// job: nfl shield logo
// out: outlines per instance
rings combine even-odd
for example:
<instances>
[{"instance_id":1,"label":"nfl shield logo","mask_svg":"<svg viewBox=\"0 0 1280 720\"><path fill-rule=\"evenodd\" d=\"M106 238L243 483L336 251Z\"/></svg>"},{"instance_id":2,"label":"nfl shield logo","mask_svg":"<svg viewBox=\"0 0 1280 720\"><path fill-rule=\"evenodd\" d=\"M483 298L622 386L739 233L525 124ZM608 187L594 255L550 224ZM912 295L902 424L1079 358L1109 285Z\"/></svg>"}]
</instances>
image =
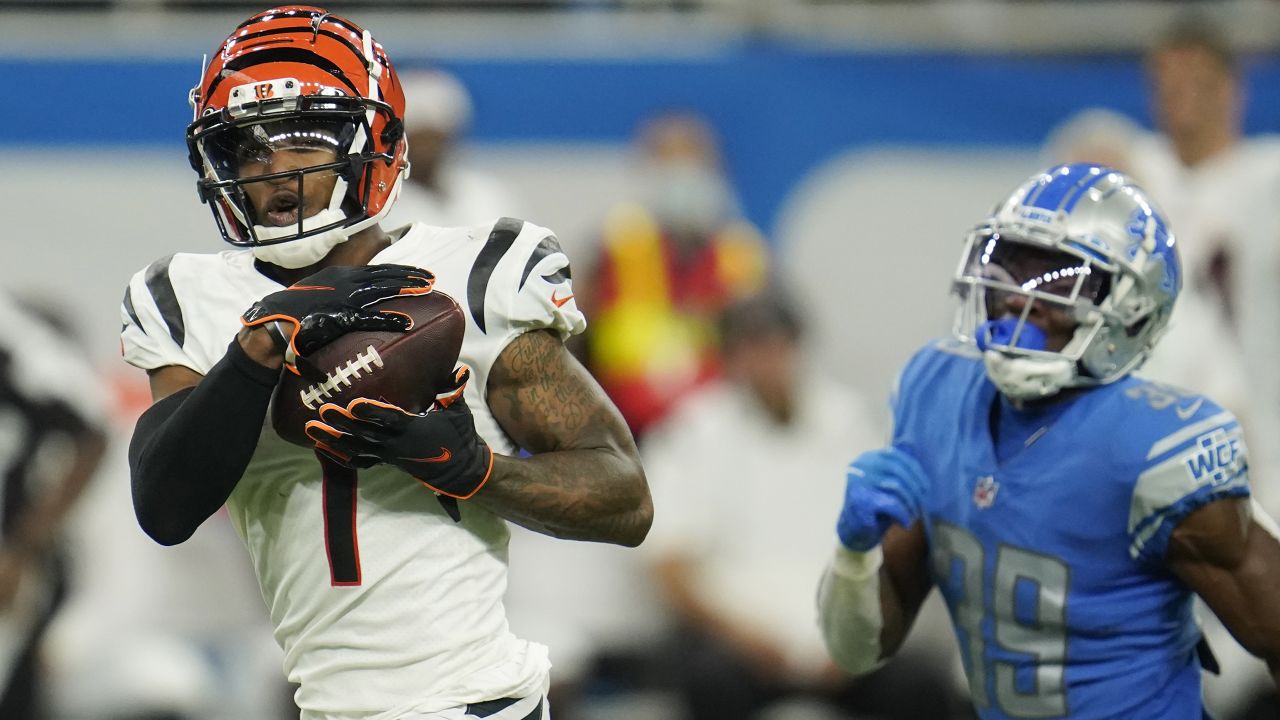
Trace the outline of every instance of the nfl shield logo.
<instances>
[{"instance_id":1,"label":"nfl shield logo","mask_svg":"<svg viewBox=\"0 0 1280 720\"><path fill-rule=\"evenodd\" d=\"M993 503L997 494L999 487L993 476L984 476L979 478L976 484L973 497L974 504L980 509L985 509L990 507Z\"/></svg>"}]
</instances>

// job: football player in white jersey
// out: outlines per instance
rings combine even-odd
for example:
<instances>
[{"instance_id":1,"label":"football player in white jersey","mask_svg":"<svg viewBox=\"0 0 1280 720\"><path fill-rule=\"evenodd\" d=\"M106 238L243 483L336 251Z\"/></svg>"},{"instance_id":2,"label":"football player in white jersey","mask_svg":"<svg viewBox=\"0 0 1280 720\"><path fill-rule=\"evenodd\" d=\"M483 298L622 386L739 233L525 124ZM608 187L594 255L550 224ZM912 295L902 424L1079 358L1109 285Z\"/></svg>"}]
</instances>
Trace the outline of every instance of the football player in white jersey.
<instances>
[{"instance_id":1,"label":"football player in white jersey","mask_svg":"<svg viewBox=\"0 0 1280 720\"><path fill-rule=\"evenodd\" d=\"M47 696L40 652L47 628L66 597L67 561L59 538L66 519L96 470L107 447L107 396L96 374L74 343L68 342L50 324L0 292L0 326L6 330L0 342L0 719L45 717Z\"/></svg>"},{"instance_id":2,"label":"football player in white jersey","mask_svg":"<svg viewBox=\"0 0 1280 720\"><path fill-rule=\"evenodd\" d=\"M122 305L124 358L149 372L155 404L138 420L130 450L135 511L144 530L162 545L183 542L205 519L225 504L252 557L304 719L522 720L547 718L548 656L546 648L511 635L501 602L506 586L508 521L557 537L637 545L648 531L653 509L635 445L618 413L562 343L586 325L574 302L568 260L549 230L510 217L472 227L445 228L416 224L389 231L379 226L408 172L399 81L382 47L356 24L315 7L285 6L254 15L218 48L191 100L196 113L187 138L201 193L231 249L217 254L177 254L156 262L132 277ZM264 420L282 366L352 328L403 328L393 315L378 315L376 303L398 294L446 292L463 308L467 323L459 362L471 368L463 399L425 413L328 413L320 430L330 455L363 468L358 473L281 439ZM426 466L402 459L438 455L449 458Z\"/></svg>"}]
</instances>

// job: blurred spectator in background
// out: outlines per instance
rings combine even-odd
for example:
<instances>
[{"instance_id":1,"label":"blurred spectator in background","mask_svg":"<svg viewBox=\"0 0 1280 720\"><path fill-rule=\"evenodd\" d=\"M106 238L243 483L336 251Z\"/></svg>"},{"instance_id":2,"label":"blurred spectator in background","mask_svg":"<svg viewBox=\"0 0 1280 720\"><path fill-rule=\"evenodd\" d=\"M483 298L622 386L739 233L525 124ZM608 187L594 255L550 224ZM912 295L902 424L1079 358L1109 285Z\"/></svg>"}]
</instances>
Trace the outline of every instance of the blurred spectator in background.
<instances>
[{"instance_id":1,"label":"blurred spectator in background","mask_svg":"<svg viewBox=\"0 0 1280 720\"><path fill-rule=\"evenodd\" d=\"M1191 18L1173 26L1146 58L1156 124L1162 135L1154 148L1144 149L1135 162L1147 189L1164 200L1179 237L1189 292L1210 297L1225 320L1236 322L1241 305L1240 259L1249 229L1243 225L1256 220L1241 215L1242 206L1256 189L1280 171L1280 153L1274 140L1244 139L1242 123L1245 89L1238 60L1226 38L1201 18Z\"/></svg>"},{"instance_id":2,"label":"blurred spectator in background","mask_svg":"<svg viewBox=\"0 0 1280 720\"><path fill-rule=\"evenodd\" d=\"M1135 146L1147 141L1150 134L1138 125L1134 120L1123 114L1106 108L1090 107L1073 114L1056 126L1046 138L1042 151L1041 164L1047 167L1058 164L1084 162L1102 164L1129 174L1133 172Z\"/></svg>"},{"instance_id":3,"label":"blurred spectator in background","mask_svg":"<svg viewBox=\"0 0 1280 720\"><path fill-rule=\"evenodd\" d=\"M504 216L523 217L524 213L506 188L495 179L459 164L456 160L457 147L469 126L472 114L472 102L467 90L454 75L439 69L404 71L401 78L406 101L405 124L410 165L409 182L403 184L400 196L389 215L388 226L395 227L415 221L424 221L437 226L458 226L471 225Z\"/></svg>"},{"instance_id":4,"label":"blurred spectator in background","mask_svg":"<svg viewBox=\"0 0 1280 720\"><path fill-rule=\"evenodd\" d=\"M1280 348L1280 294L1275 281L1280 264L1277 246L1280 212L1273 200L1280 189L1280 143L1273 137L1244 137L1243 119L1246 91L1239 60L1225 35L1202 18L1188 17L1173 25L1146 58L1155 122L1162 136L1139 147L1134 167L1146 189L1162 200L1178 240L1184 271L1184 288L1167 334L1145 367L1142 374L1213 396L1242 419L1251 454L1251 473L1257 498L1273 515L1280 509L1280 459L1274 439L1280 428L1280 379L1272 366ZM1243 717L1252 694L1270 693L1268 680L1210 612L1206 613L1205 630L1222 663L1222 674L1206 679L1205 692L1210 710L1222 717ZM1269 698L1265 716L1274 717L1279 707Z\"/></svg>"},{"instance_id":5,"label":"blurred spectator in background","mask_svg":"<svg viewBox=\"0 0 1280 720\"><path fill-rule=\"evenodd\" d=\"M1235 335L1224 320L1213 297L1184 291L1175 310L1166 336L1154 351L1154 357L1142 370L1142 375L1217 398L1240 414L1246 414L1247 384L1244 379L1244 361ZM1130 174L1144 187L1168 185L1173 165L1173 154L1164 138L1144 129L1127 116L1107 108L1086 108L1069 117L1051 131L1043 146L1041 158L1045 166L1076 162L1099 163ZM1174 232L1181 242L1184 234L1173 215ZM1147 176L1154 176L1149 184Z\"/></svg>"},{"instance_id":6,"label":"blurred spectator in background","mask_svg":"<svg viewBox=\"0 0 1280 720\"><path fill-rule=\"evenodd\" d=\"M801 701L809 704L804 717L847 717L849 713L867 713L879 718L946 718L954 698L945 672L929 673L953 653L941 653L936 664L915 659L856 686L829 661L818 631L813 586L822 571L824 551L834 522L830 503L841 495L842 472L853 448L874 446L885 438L860 396L811 369L806 358L803 321L798 307L776 287L728 306L719 320L724 376L682 399L652 431L643 453L659 511L643 550L653 562L655 580L675 618L671 672L691 720L750 720L767 711L770 717L792 717ZM905 669L911 677L894 680Z\"/></svg>"},{"instance_id":7,"label":"blurred spectator in background","mask_svg":"<svg viewBox=\"0 0 1280 720\"><path fill-rule=\"evenodd\" d=\"M69 511L95 472L106 449L105 395L93 369L84 361L84 351L47 320L25 310L6 296L0 298L0 325L5 331L0 344L0 498L0 718L28 719L45 717L47 701L40 653L45 632L66 594L66 559L61 549L61 531Z\"/></svg>"},{"instance_id":8,"label":"blurred spectator in background","mask_svg":"<svg viewBox=\"0 0 1280 720\"><path fill-rule=\"evenodd\" d=\"M742 219L736 199L724 175L716 135L703 119L692 114L670 113L649 119L639 131L642 189L637 201L616 206L607 214L596 264L579 285L578 301L590 319L586 336L587 364L622 412L637 438L666 413L672 403L692 388L718 375L713 320L725 305L762 287L768 265L767 249L758 231Z\"/></svg>"},{"instance_id":9,"label":"blurred spectator in background","mask_svg":"<svg viewBox=\"0 0 1280 720\"><path fill-rule=\"evenodd\" d=\"M125 450L139 408L116 408L113 449L70 522L74 553L73 592L51 631L48 644L54 719L65 720L298 720L298 711L291 698L293 689L281 675L283 653L273 640L267 612L252 569L226 512L217 513L180 547L162 548L145 536L134 521Z\"/></svg>"},{"instance_id":10,"label":"blurred spectator in background","mask_svg":"<svg viewBox=\"0 0 1280 720\"><path fill-rule=\"evenodd\" d=\"M1242 124L1245 89L1238 60L1226 38L1201 18L1191 18L1174 25L1147 58L1155 121L1163 135L1136 148L1135 169L1147 190L1162 199L1178 240L1184 271L1184 289L1166 337L1143 370L1145 375L1213 395L1242 419L1252 443L1255 485L1260 501L1274 513L1277 508L1277 455L1270 439L1279 431L1280 381L1272 366L1280 347L1280 329L1275 322L1280 306L1275 279L1280 263L1276 245L1280 210L1273 201L1280 184L1280 142L1274 136L1244 137Z\"/></svg>"}]
</instances>

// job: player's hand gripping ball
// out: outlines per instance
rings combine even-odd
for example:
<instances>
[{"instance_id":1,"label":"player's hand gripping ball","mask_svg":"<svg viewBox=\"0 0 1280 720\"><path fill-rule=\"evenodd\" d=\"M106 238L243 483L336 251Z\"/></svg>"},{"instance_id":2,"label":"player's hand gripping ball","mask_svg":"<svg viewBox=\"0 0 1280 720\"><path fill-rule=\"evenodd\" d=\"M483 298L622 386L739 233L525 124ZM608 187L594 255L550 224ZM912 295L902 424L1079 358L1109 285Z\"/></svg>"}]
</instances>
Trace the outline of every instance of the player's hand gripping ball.
<instances>
[{"instance_id":1,"label":"player's hand gripping ball","mask_svg":"<svg viewBox=\"0 0 1280 720\"><path fill-rule=\"evenodd\" d=\"M890 526L896 523L908 528L922 514L927 485L925 471L913 457L899 448L890 446L861 454L848 466L845 500L837 525L837 533L843 545L854 551L866 551L878 544Z\"/></svg>"},{"instance_id":2,"label":"player's hand gripping ball","mask_svg":"<svg viewBox=\"0 0 1280 720\"><path fill-rule=\"evenodd\" d=\"M486 483L492 471L493 451L476 432L472 415L462 396L469 377L469 369L463 366L457 370L453 384L440 392L431 408L425 412L412 412L393 404L360 398L343 406L332 403L321 406L320 420L307 423L306 431L320 453L339 463L353 467L367 467L380 463L395 465L438 494L458 499L468 499Z\"/></svg>"},{"instance_id":3,"label":"player's hand gripping ball","mask_svg":"<svg viewBox=\"0 0 1280 720\"><path fill-rule=\"evenodd\" d=\"M400 407L410 412L423 412L435 405L438 394L453 387L466 319L457 303L447 293L429 292L394 296L376 303L377 313L401 318L401 329L352 329L296 359L296 372L283 372L272 401L271 422L278 435L291 442L311 449L316 444L304 432L307 422L319 419L320 408L327 403L344 406L360 397Z\"/></svg>"},{"instance_id":4,"label":"player's hand gripping ball","mask_svg":"<svg viewBox=\"0 0 1280 720\"><path fill-rule=\"evenodd\" d=\"M405 331L412 321L404 313L371 307L396 297L432 293L435 279L431 272L410 266L387 264L370 266L335 266L326 268L282 290L266 296L249 308L240 320L246 327L266 327L283 351L286 367L297 373L297 357L308 355L340 336L353 330Z\"/></svg>"}]
</instances>

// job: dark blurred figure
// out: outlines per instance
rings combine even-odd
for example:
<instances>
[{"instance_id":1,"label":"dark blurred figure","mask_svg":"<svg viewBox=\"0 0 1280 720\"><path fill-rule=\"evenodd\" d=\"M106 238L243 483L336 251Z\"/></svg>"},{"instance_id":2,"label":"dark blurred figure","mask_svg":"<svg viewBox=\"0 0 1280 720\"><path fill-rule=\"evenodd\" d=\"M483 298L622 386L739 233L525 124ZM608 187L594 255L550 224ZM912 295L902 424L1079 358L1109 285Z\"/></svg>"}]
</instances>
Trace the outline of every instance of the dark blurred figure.
<instances>
[{"instance_id":1,"label":"dark blurred figure","mask_svg":"<svg viewBox=\"0 0 1280 720\"><path fill-rule=\"evenodd\" d=\"M6 330L0 342L0 611L0 718L35 720L47 717L40 652L45 631L66 596L66 560L60 548L60 533L68 512L96 470L106 448L104 393L92 369L84 361L84 352L44 318L17 305L8 297L0 294L0 326Z\"/></svg>"},{"instance_id":2,"label":"dark blurred figure","mask_svg":"<svg viewBox=\"0 0 1280 720\"><path fill-rule=\"evenodd\" d=\"M729 305L719 319L723 376L682 399L652 431L643 453L659 514L642 550L651 561L657 584L674 618L671 680L691 720L752 720L756 718L842 718L874 714L879 718L946 718L960 702L947 679L946 662L954 653L952 640L941 626L933 659L914 658L889 666L876 676L854 682L828 660L816 623L813 585L821 574L832 525L831 503L840 497L841 474L852 447L873 446L885 433L873 420L862 398L809 366L802 313L791 299L775 287Z\"/></svg>"},{"instance_id":3,"label":"dark blurred figure","mask_svg":"<svg viewBox=\"0 0 1280 720\"><path fill-rule=\"evenodd\" d=\"M674 112L651 118L641 127L637 142L641 157L639 198L611 209L605 221L596 266L579 282L578 301L590 318L586 336L587 363L618 406L637 438L661 418L676 399L720 373L715 350L714 318L727 303L762 288L769 262L765 245L758 231L742 219L734 193L725 178L715 134L701 117Z\"/></svg>"}]
</instances>

